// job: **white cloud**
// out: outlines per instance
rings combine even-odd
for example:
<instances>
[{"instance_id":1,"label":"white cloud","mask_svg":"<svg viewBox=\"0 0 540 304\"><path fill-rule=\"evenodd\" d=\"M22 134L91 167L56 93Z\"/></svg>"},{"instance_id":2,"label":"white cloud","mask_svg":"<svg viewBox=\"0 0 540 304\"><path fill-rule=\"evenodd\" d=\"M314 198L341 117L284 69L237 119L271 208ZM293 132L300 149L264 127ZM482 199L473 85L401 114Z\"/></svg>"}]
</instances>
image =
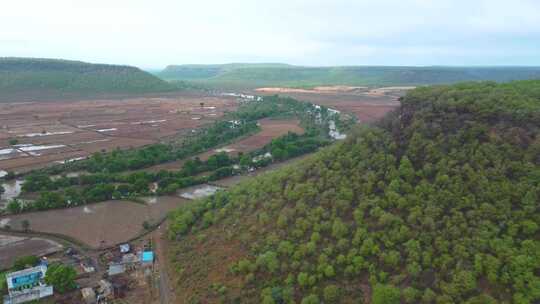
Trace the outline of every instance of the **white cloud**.
<instances>
[{"instance_id":1,"label":"white cloud","mask_svg":"<svg viewBox=\"0 0 540 304\"><path fill-rule=\"evenodd\" d=\"M58 57L90 61L131 64L146 67L156 67L174 63L245 61L283 61L306 64L328 64L341 63L354 64L384 61L383 55L390 56L385 61L395 63L414 63L416 56L431 56L434 65L448 62L436 62L442 57L460 56L460 61L469 54L471 64L485 50L488 55L490 49L499 44L506 52L514 50L517 55L539 48L540 28L540 0L480 0L476 1L454 0L290 0L286 1L234 0L208 0L186 1L164 0L95 0L91 1L59 0L6 0L0 11L0 56ZM523 59L532 64L540 64L538 56L529 55ZM428 57L415 62L429 62Z\"/></svg>"}]
</instances>

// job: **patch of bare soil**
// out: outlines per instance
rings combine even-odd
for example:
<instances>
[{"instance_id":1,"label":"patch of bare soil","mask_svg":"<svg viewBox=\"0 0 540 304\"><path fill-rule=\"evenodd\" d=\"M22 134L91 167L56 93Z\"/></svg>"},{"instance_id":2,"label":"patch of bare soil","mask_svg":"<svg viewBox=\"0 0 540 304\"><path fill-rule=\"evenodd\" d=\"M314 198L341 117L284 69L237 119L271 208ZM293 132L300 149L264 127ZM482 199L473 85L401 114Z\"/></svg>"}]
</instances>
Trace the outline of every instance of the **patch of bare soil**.
<instances>
[{"instance_id":1,"label":"patch of bare soil","mask_svg":"<svg viewBox=\"0 0 540 304\"><path fill-rule=\"evenodd\" d=\"M146 221L150 223L156 223L165 217L168 212L184 204L186 200L179 197L159 197L155 203L149 204L144 204L127 201L109 201L72 208L60 209L6 216L0 218L3 222L9 224L12 229L22 230L22 221L27 220L30 224L30 229L34 231L64 235L78 240L94 248L106 247L123 242L135 237L143 231L143 223Z\"/></svg>"},{"instance_id":2,"label":"patch of bare soil","mask_svg":"<svg viewBox=\"0 0 540 304\"><path fill-rule=\"evenodd\" d=\"M171 283L176 295L176 303L180 304L187 303L216 303L240 301L242 303L251 303L244 291L244 279L239 276L232 275L229 268L247 255L240 242L227 238L227 228L220 225L215 225L197 235L190 234L178 242L170 242L168 251L172 266Z\"/></svg>"},{"instance_id":3,"label":"patch of bare soil","mask_svg":"<svg viewBox=\"0 0 540 304\"><path fill-rule=\"evenodd\" d=\"M56 242L42 238L30 237L24 237L4 235L0 235L0 269L5 269L12 266L13 262L18 258L30 254L40 256L47 255L57 251L62 250L63 246Z\"/></svg>"},{"instance_id":4,"label":"patch of bare soil","mask_svg":"<svg viewBox=\"0 0 540 304\"><path fill-rule=\"evenodd\" d=\"M334 86L328 87L319 87L312 89L266 88L255 89L256 93L265 95L278 94L324 106L346 113L353 115L358 119L360 123L369 123L377 120L384 116L385 114L399 106L399 97L403 96L411 87L391 87L372 89L364 87Z\"/></svg>"},{"instance_id":5,"label":"patch of bare soil","mask_svg":"<svg viewBox=\"0 0 540 304\"><path fill-rule=\"evenodd\" d=\"M349 86L337 85L335 86L318 86L311 89L285 88L287 87L271 87L259 88L255 90L256 92L269 93L316 93L314 94L321 93L325 93L348 92L352 92L360 90L365 90L369 87L357 86Z\"/></svg>"},{"instance_id":6,"label":"patch of bare soil","mask_svg":"<svg viewBox=\"0 0 540 304\"><path fill-rule=\"evenodd\" d=\"M224 152L232 155L236 155L240 152L244 153L260 149L272 141L272 139L276 138L291 132L299 134L303 134L304 130L300 125L298 120L267 119L266 119L259 120L261 131L248 137L226 146L204 153L198 157L202 160L207 160L210 156L220 152Z\"/></svg>"}]
</instances>

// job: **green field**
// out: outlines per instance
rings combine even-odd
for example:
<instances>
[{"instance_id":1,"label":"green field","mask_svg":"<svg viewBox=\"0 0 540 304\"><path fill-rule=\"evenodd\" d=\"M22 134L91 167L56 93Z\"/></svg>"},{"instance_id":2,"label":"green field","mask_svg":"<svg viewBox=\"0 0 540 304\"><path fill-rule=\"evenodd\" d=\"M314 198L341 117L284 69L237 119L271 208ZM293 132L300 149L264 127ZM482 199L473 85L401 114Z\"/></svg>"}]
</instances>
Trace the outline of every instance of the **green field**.
<instances>
[{"instance_id":1,"label":"green field","mask_svg":"<svg viewBox=\"0 0 540 304\"><path fill-rule=\"evenodd\" d=\"M467 81L478 81L487 80L501 82L514 80L533 79L540 79L540 67L405 67L361 66L325 67L308 67L279 64L268 63L264 64L235 64L213 65L171 65L156 75L167 80L180 80L209 87L220 88L250 88L272 86L299 87L307 87L321 85L381 86L410 85L422 85L452 83Z\"/></svg>"}]
</instances>

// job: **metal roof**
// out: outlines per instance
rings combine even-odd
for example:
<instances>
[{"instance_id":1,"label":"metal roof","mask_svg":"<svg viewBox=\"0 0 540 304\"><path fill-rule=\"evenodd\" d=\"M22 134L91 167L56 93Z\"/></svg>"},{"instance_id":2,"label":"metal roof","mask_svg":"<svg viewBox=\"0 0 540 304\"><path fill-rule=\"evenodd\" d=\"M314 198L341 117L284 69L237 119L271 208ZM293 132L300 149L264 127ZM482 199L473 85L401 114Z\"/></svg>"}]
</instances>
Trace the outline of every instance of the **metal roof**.
<instances>
[{"instance_id":1,"label":"metal roof","mask_svg":"<svg viewBox=\"0 0 540 304\"><path fill-rule=\"evenodd\" d=\"M153 251L144 251L146 252L142 252L141 259L142 262L153 262L154 258L154 254Z\"/></svg>"}]
</instances>

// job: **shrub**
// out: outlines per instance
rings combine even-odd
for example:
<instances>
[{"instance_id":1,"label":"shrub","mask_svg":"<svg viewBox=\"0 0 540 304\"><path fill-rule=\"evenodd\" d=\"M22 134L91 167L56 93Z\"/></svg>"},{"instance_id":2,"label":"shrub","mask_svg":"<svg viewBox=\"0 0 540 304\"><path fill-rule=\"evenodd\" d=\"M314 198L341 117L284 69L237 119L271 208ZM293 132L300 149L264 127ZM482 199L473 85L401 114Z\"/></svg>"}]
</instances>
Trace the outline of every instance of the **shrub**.
<instances>
[{"instance_id":1,"label":"shrub","mask_svg":"<svg viewBox=\"0 0 540 304\"><path fill-rule=\"evenodd\" d=\"M336 303L339 301L340 295L340 290L338 286L334 285L329 285L325 287L323 291L323 296L326 304L327 303Z\"/></svg>"},{"instance_id":2,"label":"shrub","mask_svg":"<svg viewBox=\"0 0 540 304\"><path fill-rule=\"evenodd\" d=\"M391 285L376 284L373 290L372 299L372 304L400 304L400 290L397 288Z\"/></svg>"}]
</instances>

